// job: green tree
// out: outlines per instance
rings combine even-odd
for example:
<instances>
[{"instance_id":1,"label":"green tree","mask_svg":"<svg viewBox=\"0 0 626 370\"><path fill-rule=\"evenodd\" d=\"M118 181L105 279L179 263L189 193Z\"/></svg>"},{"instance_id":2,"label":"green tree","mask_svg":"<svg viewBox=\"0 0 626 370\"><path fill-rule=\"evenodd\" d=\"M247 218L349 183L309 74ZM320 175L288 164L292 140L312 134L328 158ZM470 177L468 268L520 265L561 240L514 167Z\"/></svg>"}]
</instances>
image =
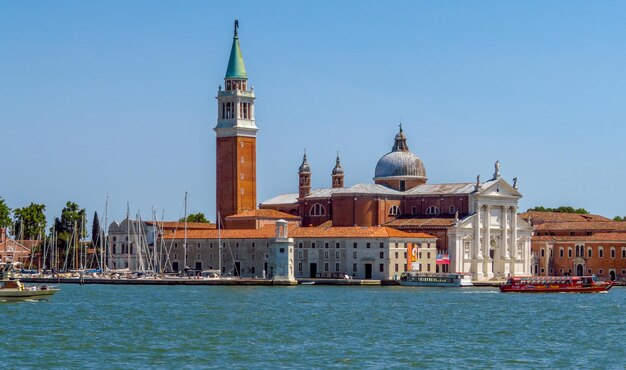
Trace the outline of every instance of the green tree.
<instances>
[{"instance_id":1,"label":"green tree","mask_svg":"<svg viewBox=\"0 0 626 370\"><path fill-rule=\"evenodd\" d=\"M590 212L583 208L574 208L570 206L561 206L557 208L548 208L541 206L536 206L538 207L531 208L526 211L548 212L567 213L586 214L590 214L588 213Z\"/></svg>"},{"instance_id":2,"label":"green tree","mask_svg":"<svg viewBox=\"0 0 626 370\"><path fill-rule=\"evenodd\" d=\"M68 201L62 211L60 218L56 218L54 223L60 246L64 248L68 246L68 244L72 238L72 235L80 233L80 237L86 236L85 223L85 216L86 212L85 209L81 209L75 202Z\"/></svg>"},{"instance_id":3,"label":"green tree","mask_svg":"<svg viewBox=\"0 0 626 370\"><path fill-rule=\"evenodd\" d=\"M94 212L94 214L92 224L92 231L91 236L92 242L94 247L97 247L100 239L101 230L98 216L97 212Z\"/></svg>"},{"instance_id":4,"label":"green tree","mask_svg":"<svg viewBox=\"0 0 626 370\"><path fill-rule=\"evenodd\" d=\"M616 216L612 219L615 221L626 221L626 216L622 217L620 216Z\"/></svg>"},{"instance_id":5,"label":"green tree","mask_svg":"<svg viewBox=\"0 0 626 370\"><path fill-rule=\"evenodd\" d=\"M11 210L6 204L4 199L0 197L0 228L7 228L12 225L11 214Z\"/></svg>"},{"instance_id":6,"label":"green tree","mask_svg":"<svg viewBox=\"0 0 626 370\"><path fill-rule=\"evenodd\" d=\"M202 212L194 214L187 215L186 220L188 222L195 222L208 223L210 222ZM186 218L182 218L178 221L180 222L184 222Z\"/></svg>"},{"instance_id":7,"label":"green tree","mask_svg":"<svg viewBox=\"0 0 626 370\"><path fill-rule=\"evenodd\" d=\"M15 209L13 213L14 215L14 224L15 236L27 240L35 240L43 238L45 235L46 222L45 211L45 205L41 204L36 204L31 202L29 206L21 208Z\"/></svg>"}]
</instances>

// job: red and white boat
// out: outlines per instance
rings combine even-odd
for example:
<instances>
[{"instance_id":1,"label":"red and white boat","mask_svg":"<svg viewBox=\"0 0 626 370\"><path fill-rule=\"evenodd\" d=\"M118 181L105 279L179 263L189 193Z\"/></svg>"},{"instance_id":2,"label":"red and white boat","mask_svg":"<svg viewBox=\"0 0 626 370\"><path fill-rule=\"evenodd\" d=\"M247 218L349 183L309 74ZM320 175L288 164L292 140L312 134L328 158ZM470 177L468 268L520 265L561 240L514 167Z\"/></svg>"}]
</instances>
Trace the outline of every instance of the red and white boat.
<instances>
[{"instance_id":1,"label":"red and white boat","mask_svg":"<svg viewBox=\"0 0 626 370\"><path fill-rule=\"evenodd\" d=\"M602 282L598 281L596 276L536 276L532 277L517 277L509 278L506 283L500 286L500 292L533 293L554 293L561 292L584 293L593 293L606 292L611 289L614 284L611 282Z\"/></svg>"}]
</instances>

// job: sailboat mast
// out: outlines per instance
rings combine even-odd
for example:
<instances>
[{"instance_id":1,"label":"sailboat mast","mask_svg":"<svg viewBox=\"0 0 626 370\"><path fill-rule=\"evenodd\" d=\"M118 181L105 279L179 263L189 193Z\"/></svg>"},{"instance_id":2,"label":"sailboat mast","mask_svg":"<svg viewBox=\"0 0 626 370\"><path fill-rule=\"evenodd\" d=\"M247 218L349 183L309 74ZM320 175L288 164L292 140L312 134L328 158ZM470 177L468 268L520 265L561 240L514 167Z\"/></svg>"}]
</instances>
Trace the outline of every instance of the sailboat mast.
<instances>
[{"instance_id":1,"label":"sailboat mast","mask_svg":"<svg viewBox=\"0 0 626 370\"><path fill-rule=\"evenodd\" d=\"M131 244L130 237L130 228L129 203L127 203L127 267L129 270L130 272L130 242Z\"/></svg>"},{"instance_id":2,"label":"sailboat mast","mask_svg":"<svg viewBox=\"0 0 626 370\"><path fill-rule=\"evenodd\" d=\"M105 258L106 254L105 249L107 244L105 238L105 229L103 229L108 227L108 204L109 198L108 194L106 199L105 206L105 219L104 228L103 228L99 231L101 236L100 240L101 258L101 268L102 272L106 271L107 267Z\"/></svg>"},{"instance_id":3,"label":"sailboat mast","mask_svg":"<svg viewBox=\"0 0 626 370\"><path fill-rule=\"evenodd\" d=\"M184 240L183 247L184 251L183 264L183 270L185 270L187 266L187 197L188 193L186 192L185 191L184 208Z\"/></svg>"}]
</instances>

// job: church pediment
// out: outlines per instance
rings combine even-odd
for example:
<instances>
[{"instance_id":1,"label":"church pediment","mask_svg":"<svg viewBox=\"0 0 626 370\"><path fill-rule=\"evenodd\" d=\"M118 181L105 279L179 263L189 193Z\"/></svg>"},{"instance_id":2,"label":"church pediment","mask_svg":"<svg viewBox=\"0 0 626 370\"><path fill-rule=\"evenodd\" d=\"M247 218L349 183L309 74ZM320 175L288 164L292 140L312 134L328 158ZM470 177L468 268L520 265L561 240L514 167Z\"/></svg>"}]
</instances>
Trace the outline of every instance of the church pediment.
<instances>
[{"instance_id":1,"label":"church pediment","mask_svg":"<svg viewBox=\"0 0 626 370\"><path fill-rule=\"evenodd\" d=\"M498 197L521 198L522 194L518 190L512 186L502 178L491 180L483 184L482 184L481 188L477 194L481 196L492 197Z\"/></svg>"}]
</instances>

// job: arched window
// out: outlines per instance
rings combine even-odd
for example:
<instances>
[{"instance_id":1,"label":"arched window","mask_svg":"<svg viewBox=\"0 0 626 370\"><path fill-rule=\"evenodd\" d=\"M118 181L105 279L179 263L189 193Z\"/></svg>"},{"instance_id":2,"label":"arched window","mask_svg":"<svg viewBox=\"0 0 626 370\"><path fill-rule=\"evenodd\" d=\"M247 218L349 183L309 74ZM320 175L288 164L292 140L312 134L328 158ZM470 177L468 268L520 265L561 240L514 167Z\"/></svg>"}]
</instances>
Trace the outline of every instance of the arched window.
<instances>
[{"instance_id":1,"label":"arched window","mask_svg":"<svg viewBox=\"0 0 626 370\"><path fill-rule=\"evenodd\" d=\"M449 208L449 214L454 214L456 211L456 207L454 205L450 205Z\"/></svg>"},{"instance_id":2,"label":"arched window","mask_svg":"<svg viewBox=\"0 0 626 370\"><path fill-rule=\"evenodd\" d=\"M440 212L438 207L434 206L427 207L426 214L439 214Z\"/></svg>"},{"instance_id":3,"label":"arched window","mask_svg":"<svg viewBox=\"0 0 626 370\"><path fill-rule=\"evenodd\" d=\"M545 257L545 252L544 248L541 248L540 253L541 257Z\"/></svg>"},{"instance_id":4,"label":"arched window","mask_svg":"<svg viewBox=\"0 0 626 370\"><path fill-rule=\"evenodd\" d=\"M412 206L411 209L411 211L412 215L416 215L417 213L417 208L416 206Z\"/></svg>"},{"instance_id":5,"label":"arched window","mask_svg":"<svg viewBox=\"0 0 626 370\"><path fill-rule=\"evenodd\" d=\"M610 256L611 258L615 258L615 253L616 255L615 249L616 248L612 247L610 249Z\"/></svg>"},{"instance_id":6,"label":"arched window","mask_svg":"<svg viewBox=\"0 0 626 370\"><path fill-rule=\"evenodd\" d=\"M592 256L592 249L593 248L589 247L588 246L587 253L588 258L591 258Z\"/></svg>"},{"instance_id":7,"label":"arched window","mask_svg":"<svg viewBox=\"0 0 626 370\"><path fill-rule=\"evenodd\" d=\"M310 216L322 216L326 215L326 213L325 209L321 204L317 203L315 204L314 204L310 210Z\"/></svg>"},{"instance_id":8,"label":"arched window","mask_svg":"<svg viewBox=\"0 0 626 370\"><path fill-rule=\"evenodd\" d=\"M626 259L626 248L622 247L621 250L621 255L622 259Z\"/></svg>"},{"instance_id":9,"label":"arched window","mask_svg":"<svg viewBox=\"0 0 626 370\"><path fill-rule=\"evenodd\" d=\"M389 211L389 215L392 216L396 216L400 215L400 208L396 205L394 205L390 207Z\"/></svg>"},{"instance_id":10,"label":"arched window","mask_svg":"<svg viewBox=\"0 0 626 370\"><path fill-rule=\"evenodd\" d=\"M572 248L570 247L568 247L568 258L572 258Z\"/></svg>"},{"instance_id":11,"label":"arched window","mask_svg":"<svg viewBox=\"0 0 626 370\"><path fill-rule=\"evenodd\" d=\"M599 246L601 247L598 247L598 256L599 258L603 258L603 247Z\"/></svg>"},{"instance_id":12,"label":"arched window","mask_svg":"<svg viewBox=\"0 0 626 370\"><path fill-rule=\"evenodd\" d=\"M565 248L561 247L559 249L559 257L562 258L564 257L564 249Z\"/></svg>"}]
</instances>

